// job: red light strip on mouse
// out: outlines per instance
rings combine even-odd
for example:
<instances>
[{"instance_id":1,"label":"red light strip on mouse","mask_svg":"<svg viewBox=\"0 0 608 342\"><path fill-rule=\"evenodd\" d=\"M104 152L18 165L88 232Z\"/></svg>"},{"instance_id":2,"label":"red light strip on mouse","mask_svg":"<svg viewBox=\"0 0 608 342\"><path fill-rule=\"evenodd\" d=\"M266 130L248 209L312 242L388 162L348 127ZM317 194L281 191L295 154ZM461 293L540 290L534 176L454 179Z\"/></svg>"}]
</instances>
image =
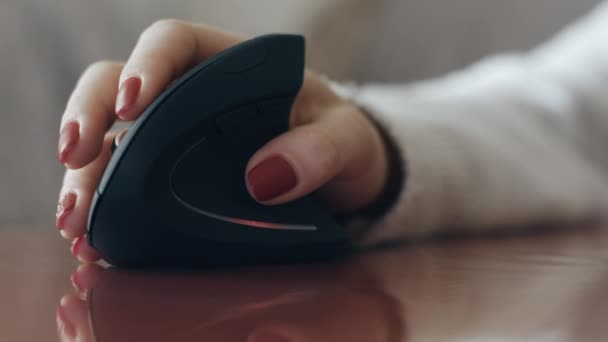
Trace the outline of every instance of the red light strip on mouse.
<instances>
[{"instance_id":1,"label":"red light strip on mouse","mask_svg":"<svg viewBox=\"0 0 608 342\"><path fill-rule=\"evenodd\" d=\"M188 203L182 199L174 192L173 192L177 200L183 205L196 212L209 217L220 220L240 225L264 229L285 230L310 231L316 231L317 227L313 225L306 225L288 224L259 221L220 215L207 211L201 209L193 206Z\"/></svg>"},{"instance_id":2,"label":"red light strip on mouse","mask_svg":"<svg viewBox=\"0 0 608 342\"><path fill-rule=\"evenodd\" d=\"M244 219L229 217L225 217L224 219L234 223L258 228L275 229L280 229L301 230L305 230L309 231L316 230L316 226L298 225L292 225L276 223Z\"/></svg>"}]
</instances>

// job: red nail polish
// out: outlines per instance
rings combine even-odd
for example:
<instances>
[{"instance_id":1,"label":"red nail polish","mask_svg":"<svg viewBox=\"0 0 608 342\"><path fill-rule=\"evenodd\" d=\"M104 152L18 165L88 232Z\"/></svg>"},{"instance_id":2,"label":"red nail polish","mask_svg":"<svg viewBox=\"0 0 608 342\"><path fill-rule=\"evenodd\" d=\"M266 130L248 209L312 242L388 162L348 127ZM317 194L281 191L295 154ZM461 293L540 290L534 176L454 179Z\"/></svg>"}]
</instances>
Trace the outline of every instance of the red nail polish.
<instances>
[{"instance_id":1,"label":"red nail polish","mask_svg":"<svg viewBox=\"0 0 608 342\"><path fill-rule=\"evenodd\" d=\"M73 210L76 204L77 197L75 193L71 192L65 194L62 199L58 204L56 216L56 227L61 231L64 227L64 222L69 213Z\"/></svg>"},{"instance_id":2,"label":"red nail polish","mask_svg":"<svg viewBox=\"0 0 608 342\"><path fill-rule=\"evenodd\" d=\"M124 115L133 107L136 102L140 92L142 83L140 78L136 76L133 76L128 78L124 81L119 88L116 103L116 111L117 115L122 117Z\"/></svg>"},{"instance_id":3,"label":"red nail polish","mask_svg":"<svg viewBox=\"0 0 608 342\"><path fill-rule=\"evenodd\" d=\"M84 240L82 236L79 237L75 239L74 240L71 247L71 254L77 258L80 248L81 245Z\"/></svg>"},{"instance_id":4,"label":"red nail polish","mask_svg":"<svg viewBox=\"0 0 608 342\"><path fill-rule=\"evenodd\" d=\"M66 123L60 133L58 144L58 158L61 163L65 163L67 161L69 154L77 144L80 136L80 127L78 121L71 121Z\"/></svg>"},{"instance_id":5,"label":"red nail polish","mask_svg":"<svg viewBox=\"0 0 608 342\"><path fill-rule=\"evenodd\" d=\"M291 342L291 340L286 337L277 334L272 332L266 331L258 331L260 332L256 332L248 338L247 342Z\"/></svg>"},{"instance_id":6,"label":"red nail polish","mask_svg":"<svg viewBox=\"0 0 608 342\"><path fill-rule=\"evenodd\" d=\"M247 179L250 191L257 201L267 201L277 197L285 193L294 188L297 184L297 177L294 169L286 159L280 156L273 156L263 161L249 171L247 175Z\"/></svg>"}]
</instances>

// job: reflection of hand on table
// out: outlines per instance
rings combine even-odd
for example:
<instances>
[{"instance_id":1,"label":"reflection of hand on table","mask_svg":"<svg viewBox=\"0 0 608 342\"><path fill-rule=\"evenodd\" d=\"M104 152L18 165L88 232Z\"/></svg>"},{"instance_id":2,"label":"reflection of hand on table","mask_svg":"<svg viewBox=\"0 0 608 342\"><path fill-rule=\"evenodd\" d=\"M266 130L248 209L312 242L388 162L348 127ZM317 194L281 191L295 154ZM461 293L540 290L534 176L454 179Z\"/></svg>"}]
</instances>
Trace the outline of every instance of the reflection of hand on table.
<instances>
[{"instance_id":1,"label":"reflection of hand on table","mask_svg":"<svg viewBox=\"0 0 608 342\"><path fill-rule=\"evenodd\" d=\"M74 274L73 278L80 295L70 295L63 298L58 312L63 341L170 341L268 341L268 334L282 336L288 341L368 342L375 341L399 342L401 334L398 304L376 287L371 279L338 265L326 267L300 266L289 268L240 270L201 274L169 274L133 273L84 264Z\"/></svg>"}]
</instances>

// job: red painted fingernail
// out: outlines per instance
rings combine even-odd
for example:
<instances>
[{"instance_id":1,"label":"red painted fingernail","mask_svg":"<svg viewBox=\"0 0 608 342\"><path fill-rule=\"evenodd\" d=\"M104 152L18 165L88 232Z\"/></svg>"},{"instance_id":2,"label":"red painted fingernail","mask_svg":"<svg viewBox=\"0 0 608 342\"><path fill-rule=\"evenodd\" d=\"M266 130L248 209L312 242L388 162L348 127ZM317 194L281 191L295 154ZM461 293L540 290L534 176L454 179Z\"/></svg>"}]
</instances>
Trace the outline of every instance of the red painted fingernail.
<instances>
[{"instance_id":1,"label":"red painted fingernail","mask_svg":"<svg viewBox=\"0 0 608 342\"><path fill-rule=\"evenodd\" d=\"M83 236L81 236L75 239L74 240L71 247L71 252L73 256L77 257L81 246L84 240Z\"/></svg>"},{"instance_id":2,"label":"red painted fingernail","mask_svg":"<svg viewBox=\"0 0 608 342\"><path fill-rule=\"evenodd\" d=\"M66 123L60 133L58 144L58 158L61 163L66 163L69 155L78 142L80 135L80 127L78 121L71 121Z\"/></svg>"},{"instance_id":3,"label":"red painted fingernail","mask_svg":"<svg viewBox=\"0 0 608 342\"><path fill-rule=\"evenodd\" d=\"M142 83L140 78L136 76L133 76L126 79L121 85L117 96L116 107L116 112L118 116L123 116L133 107L136 102L140 92Z\"/></svg>"},{"instance_id":4,"label":"red painted fingernail","mask_svg":"<svg viewBox=\"0 0 608 342\"><path fill-rule=\"evenodd\" d=\"M260 332L255 332L248 338L247 342L291 342L291 340L285 336L279 335L273 332L265 331L258 331Z\"/></svg>"},{"instance_id":5,"label":"red painted fingernail","mask_svg":"<svg viewBox=\"0 0 608 342\"><path fill-rule=\"evenodd\" d=\"M267 201L277 197L293 189L297 184L297 177L294 169L287 160L280 156L273 156L263 161L249 171L247 175L247 179L250 191L257 201Z\"/></svg>"},{"instance_id":6,"label":"red painted fingernail","mask_svg":"<svg viewBox=\"0 0 608 342\"><path fill-rule=\"evenodd\" d=\"M57 229L62 230L64 227L64 222L66 218L69 214L74 208L76 204L77 196L74 192L66 193L58 204L56 216L56 225Z\"/></svg>"}]
</instances>

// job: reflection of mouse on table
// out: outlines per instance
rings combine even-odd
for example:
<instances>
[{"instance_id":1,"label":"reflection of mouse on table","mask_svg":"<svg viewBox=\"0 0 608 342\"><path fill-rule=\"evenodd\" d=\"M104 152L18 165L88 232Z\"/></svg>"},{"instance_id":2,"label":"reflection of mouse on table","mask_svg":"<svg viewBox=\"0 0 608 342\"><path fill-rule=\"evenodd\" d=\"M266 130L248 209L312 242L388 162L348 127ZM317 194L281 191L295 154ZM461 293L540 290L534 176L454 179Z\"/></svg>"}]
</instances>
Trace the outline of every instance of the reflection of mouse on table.
<instances>
[{"instance_id":1,"label":"reflection of mouse on table","mask_svg":"<svg viewBox=\"0 0 608 342\"><path fill-rule=\"evenodd\" d=\"M268 35L247 41L221 53L194 68L159 96L133 125L113 154L95 194L89 217L88 231L89 243L110 262L122 266L193 266L305 261L333 256L344 250L347 245L347 235L332 219L317 206L312 195L288 204L270 207L259 204L249 196L243 175L249 157L264 144L287 129L291 105L302 84L304 69L304 38L292 35Z\"/></svg>"}]
</instances>

